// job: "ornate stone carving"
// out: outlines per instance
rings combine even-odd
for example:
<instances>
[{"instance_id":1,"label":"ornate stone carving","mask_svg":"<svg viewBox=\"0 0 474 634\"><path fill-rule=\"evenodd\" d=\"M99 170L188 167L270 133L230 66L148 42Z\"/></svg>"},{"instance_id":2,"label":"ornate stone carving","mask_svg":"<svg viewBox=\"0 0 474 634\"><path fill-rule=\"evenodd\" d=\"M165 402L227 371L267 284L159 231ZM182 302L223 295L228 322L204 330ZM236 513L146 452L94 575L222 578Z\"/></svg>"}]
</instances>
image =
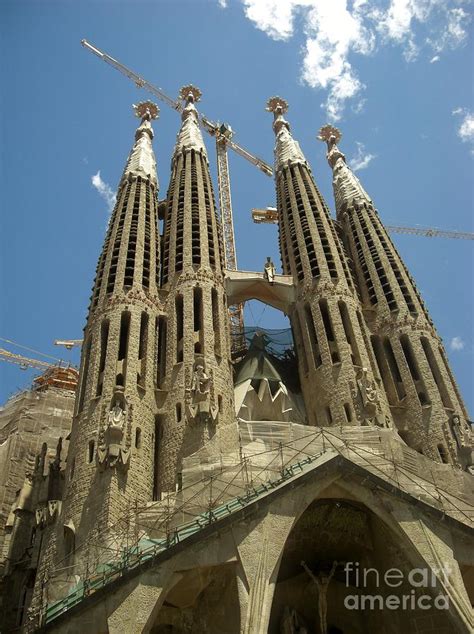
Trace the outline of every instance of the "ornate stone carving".
<instances>
[{"instance_id":1,"label":"ornate stone carving","mask_svg":"<svg viewBox=\"0 0 474 634\"><path fill-rule=\"evenodd\" d=\"M201 420L211 417L214 421L217 416L218 409L215 405L212 371L208 376L206 371L204 359L201 357L195 360L191 380L187 380L188 386L186 389L186 401L188 418L195 421Z\"/></svg>"},{"instance_id":2,"label":"ornate stone carving","mask_svg":"<svg viewBox=\"0 0 474 634\"><path fill-rule=\"evenodd\" d=\"M101 428L99 436L99 444L97 453L99 464L112 467L118 464L128 465L130 453L129 449L130 423L129 417L130 411L127 405L124 395L121 391L116 391L112 399L111 407L107 414L105 423Z\"/></svg>"},{"instance_id":3,"label":"ornate stone carving","mask_svg":"<svg viewBox=\"0 0 474 634\"><path fill-rule=\"evenodd\" d=\"M357 375L357 385L362 405L360 412L362 420L362 424L372 424L382 427L386 427L386 419L380 412L379 398L376 384L374 380L369 378L367 368L363 367L359 371Z\"/></svg>"},{"instance_id":4,"label":"ornate stone carving","mask_svg":"<svg viewBox=\"0 0 474 634\"><path fill-rule=\"evenodd\" d=\"M302 618L295 609L289 606L284 607L283 615L280 622L280 630L281 634L307 634L308 630Z\"/></svg>"},{"instance_id":5,"label":"ornate stone carving","mask_svg":"<svg viewBox=\"0 0 474 634\"><path fill-rule=\"evenodd\" d=\"M336 570L338 563L337 561L333 561L331 569L328 573L321 571L316 575L311 571L304 561L301 561L301 565L316 585L318 592L318 609L320 625L320 630L321 634L327 634L327 589Z\"/></svg>"}]
</instances>

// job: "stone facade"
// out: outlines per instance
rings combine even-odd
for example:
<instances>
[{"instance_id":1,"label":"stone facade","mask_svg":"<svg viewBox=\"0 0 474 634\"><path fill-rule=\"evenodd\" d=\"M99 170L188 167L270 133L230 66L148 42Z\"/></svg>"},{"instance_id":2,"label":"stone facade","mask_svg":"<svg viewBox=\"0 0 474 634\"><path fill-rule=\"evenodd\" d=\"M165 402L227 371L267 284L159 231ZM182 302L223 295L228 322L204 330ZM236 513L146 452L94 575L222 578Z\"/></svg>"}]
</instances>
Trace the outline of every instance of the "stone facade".
<instances>
[{"instance_id":1,"label":"stone facade","mask_svg":"<svg viewBox=\"0 0 474 634\"><path fill-rule=\"evenodd\" d=\"M158 183L150 123L158 111L150 101L135 106L141 122L118 189L117 200L98 265L84 339L74 417L65 468L65 445L61 441L50 461L44 449L16 499L10 490L13 518L7 547L12 596L6 603L9 624L29 632L252 634L275 633L376 634L469 633L473 627L474 572L471 437L466 413L438 337L414 285L368 197L337 147L337 130L327 126L321 130L334 176L337 221L332 219L303 154L283 116L288 106L280 97L269 99L276 137L275 170L283 276L268 262L264 273L225 271L220 227L197 108L200 90L190 85L182 89L182 121L172 159L170 183L165 201L158 202ZM244 358L232 363L228 306L256 297L290 316L296 352L279 358L267 349L265 336L258 332ZM364 593L381 595L379 601L412 602L406 609L349 609L346 600L361 601ZM360 567L381 574L395 567L404 578L396 587L370 580L361 585L355 573ZM415 568L430 574L431 584L414 588L409 576ZM23 552L34 527L36 537L25 560Z\"/></svg>"}]
</instances>

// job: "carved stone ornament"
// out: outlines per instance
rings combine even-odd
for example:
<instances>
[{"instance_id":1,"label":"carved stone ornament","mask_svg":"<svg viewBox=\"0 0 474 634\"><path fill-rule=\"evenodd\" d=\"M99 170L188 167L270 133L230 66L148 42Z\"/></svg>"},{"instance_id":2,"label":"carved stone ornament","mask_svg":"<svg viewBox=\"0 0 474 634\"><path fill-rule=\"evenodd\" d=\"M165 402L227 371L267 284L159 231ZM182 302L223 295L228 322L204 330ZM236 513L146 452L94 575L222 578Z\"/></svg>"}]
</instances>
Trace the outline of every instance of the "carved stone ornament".
<instances>
[{"instance_id":1,"label":"carved stone ornament","mask_svg":"<svg viewBox=\"0 0 474 634\"><path fill-rule=\"evenodd\" d=\"M61 500L49 500L46 505L40 507L35 510L35 514L36 526L43 527L54 522L58 516L61 510L62 502Z\"/></svg>"},{"instance_id":2,"label":"carved stone ornament","mask_svg":"<svg viewBox=\"0 0 474 634\"><path fill-rule=\"evenodd\" d=\"M276 273L276 269L274 264L270 257L267 257L267 259L264 266L264 273L266 278L271 284L274 282Z\"/></svg>"},{"instance_id":3,"label":"carved stone ornament","mask_svg":"<svg viewBox=\"0 0 474 634\"><path fill-rule=\"evenodd\" d=\"M128 461L130 456L129 446L130 408L128 408L123 392L117 390L113 396L110 408L106 416L105 424L102 425L99 436L99 444L97 453L99 464L111 467L122 465L128 465Z\"/></svg>"},{"instance_id":4,"label":"carved stone ornament","mask_svg":"<svg viewBox=\"0 0 474 634\"><path fill-rule=\"evenodd\" d=\"M188 418L194 421L205 420L209 418L216 420L218 409L215 405L213 395L213 375L206 372L205 361L201 356L195 360L191 379L187 381L188 386L186 389L186 403Z\"/></svg>"},{"instance_id":5,"label":"carved stone ornament","mask_svg":"<svg viewBox=\"0 0 474 634\"><path fill-rule=\"evenodd\" d=\"M379 407L379 402L377 388L374 380L370 379L368 375L368 371L365 367L360 369L357 378L357 383L360 396L362 403L362 417L366 424L374 424L378 426L385 427L386 423L384 417L378 413Z\"/></svg>"}]
</instances>

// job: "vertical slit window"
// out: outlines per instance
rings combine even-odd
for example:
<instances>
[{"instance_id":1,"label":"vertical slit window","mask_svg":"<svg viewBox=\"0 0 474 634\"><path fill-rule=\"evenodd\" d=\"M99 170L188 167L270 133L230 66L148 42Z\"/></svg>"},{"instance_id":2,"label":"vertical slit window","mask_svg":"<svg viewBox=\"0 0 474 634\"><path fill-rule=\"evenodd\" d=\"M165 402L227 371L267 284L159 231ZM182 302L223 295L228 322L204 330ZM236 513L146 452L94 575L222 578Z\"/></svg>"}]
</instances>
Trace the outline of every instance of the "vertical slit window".
<instances>
[{"instance_id":1,"label":"vertical slit window","mask_svg":"<svg viewBox=\"0 0 474 634\"><path fill-rule=\"evenodd\" d=\"M214 335L214 350L216 355L219 356L221 355L221 336L219 320L219 315L218 294L216 289L212 288L211 292L212 310L213 329Z\"/></svg>"},{"instance_id":2,"label":"vertical slit window","mask_svg":"<svg viewBox=\"0 0 474 634\"><path fill-rule=\"evenodd\" d=\"M448 408L452 408L453 406L450 396L434 355L429 340L425 337L421 337L421 343L431 371L441 397L444 407Z\"/></svg>"},{"instance_id":3,"label":"vertical slit window","mask_svg":"<svg viewBox=\"0 0 474 634\"><path fill-rule=\"evenodd\" d=\"M361 361L353 329L352 324L347 306L344 301L339 301L338 303L341 319L347 342L351 350L351 356L353 364L357 366L362 366Z\"/></svg>"},{"instance_id":4,"label":"vertical slit window","mask_svg":"<svg viewBox=\"0 0 474 634\"><path fill-rule=\"evenodd\" d=\"M145 184L145 215L144 238L144 246L142 268L142 286L147 289L150 287L150 274L151 252L151 213L150 190L150 186Z\"/></svg>"},{"instance_id":5,"label":"vertical slit window","mask_svg":"<svg viewBox=\"0 0 474 634\"><path fill-rule=\"evenodd\" d=\"M166 359L167 337L167 319L163 316L158 316L158 329L157 352L157 385L160 387L166 374Z\"/></svg>"},{"instance_id":6,"label":"vertical slit window","mask_svg":"<svg viewBox=\"0 0 474 634\"><path fill-rule=\"evenodd\" d=\"M154 462L153 485L153 497L152 495L154 501L160 500L161 497L159 487L159 466L160 448L163 426L163 420L162 416L158 415L155 418L153 440L154 438Z\"/></svg>"},{"instance_id":7,"label":"vertical slit window","mask_svg":"<svg viewBox=\"0 0 474 634\"><path fill-rule=\"evenodd\" d=\"M195 339L194 350L197 353L203 353L203 301L202 289L199 287L193 287L193 308L194 330L194 341Z\"/></svg>"},{"instance_id":8,"label":"vertical slit window","mask_svg":"<svg viewBox=\"0 0 474 634\"><path fill-rule=\"evenodd\" d=\"M295 332L293 339L296 342L300 343L302 352L301 358L302 360L304 373L307 374L309 370L307 355L304 343L303 336L304 321L301 315L297 312L297 319L295 318L292 322L292 326ZM295 350L299 359L298 348L299 346L295 345Z\"/></svg>"},{"instance_id":9,"label":"vertical slit window","mask_svg":"<svg viewBox=\"0 0 474 634\"><path fill-rule=\"evenodd\" d=\"M125 266L124 287L130 287L133 285L135 266L136 251L137 243L138 229L140 210L141 178L137 177L136 186L130 226L129 231L126 262Z\"/></svg>"},{"instance_id":10,"label":"vertical slit window","mask_svg":"<svg viewBox=\"0 0 474 634\"><path fill-rule=\"evenodd\" d=\"M192 252L192 262L194 266L199 266L201 262L200 220L199 195L197 175L196 154L194 150L191 150L190 156L191 160L191 230Z\"/></svg>"},{"instance_id":11,"label":"vertical slit window","mask_svg":"<svg viewBox=\"0 0 474 634\"><path fill-rule=\"evenodd\" d=\"M406 392L403 383L402 379L396 359L393 350L390 340L388 338L384 338L383 346L388 364L392 377L394 383L396 388L399 400L402 400L406 396Z\"/></svg>"},{"instance_id":12,"label":"vertical slit window","mask_svg":"<svg viewBox=\"0 0 474 634\"><path fill-rule=\"evenodd\" d=\"M109 320L104 320L101 325L100 344L100 355L97 386L96 395L99 396L102 394L103 386L104 371L105 367L108 342L109 330Z\"/></svg>"},{"instance_id":13,"label":"vertical slit window","mask_svg":"<svg viewBox=\"0 0 474 634\"><path fill-rule=\"evenodd\" d=\"M148 334L149 316L147 312L142 312L141 316L140 325L139 348L138 356L139 366L137 377L137 383L143 387L146 385L146 366L148 343Z\"/></svg>"},{"instance_id":14,"label":"vertical slit window","mask_svg":"<svg viewBox=\"0 0 474 634\"><path fill-rule=\"evenodd\" d=\"M379 337L374 335L371 338L372 347L378 368L379 374L381 377L390 404L395 405L398 399L402 398L399 394L397 385L394 378L391 379L390 367L384 353L383 345Z\"/></svg>"},{"instance_id":15,"label":"vertical slit window","mask_svg":"<svg viewBox=\"0 0 474 634\"><path fill-rule=\"evenodd\" d=\"M412 345L407 335L402 335L400 338L400 342L410 374L415 385L419 400L421 405L429 405L429 400L424 383L421 378L417 362L414 355Z\"/></svg>"},{"instance_id":16,"label":"vertical slit window","mask_svg":"<svg viewBox=\"0 0 474 634\"><path fill-rule=\"evenodd\" d=\"M331 409L328 405L325 409L326 417L326 418L328 425L332 425L333 423L333 419Z\"/></svg>"},{"instance_id":17,"label":"vertical slit window","mask_svg":"<svg viewBox=\"0 0 474 634\"><path fill-rule=\"evenodd\" d=\"M88 462L89 464L93 462L94 458L95 450L95 442L94 440L90 440L88 444Z\"/></svg>"},{"instance_id":18,"label":"vertical slit window","mask_svg":"<svg viewBox=\"0 0 474 634\"><path fill-rule=\"evenodd\" d=\"M137 427L135 433L135 447L136 449L140 449L141 447L141 438L142 434L141 429L140 427Z\"/></svg>"},{"instance_id":19,"label":"vertical slit window","mask_svg":"<svg viewBox=\"0 0 474 634\"><path fill-rule=\"evenodd\" d=\"M351 422L352 420L352 414L350 405L347 403L345 403L344 406L344 410L347 422Z\"/></svg>"},{"instance_id":20,"label":"vertical slit window","mask_svg":"<svg viewBox=\"0 0 474 634\"><path fill-rule=\"evenodd\" d=\"M311 346L315 368L321 367L322 361L317 336L316 330L312 313L310 306L307 303L304 308L306 325L307 331Z\"/></svg>"},{"instance_id":21,"label":"vertical slit window","mask_svg":"<svg viewBox=\"0 0 474 634\"><path fill-rule=\"evenodd\" d=\"M183 299L183 295L177 295L175 299L176 327L176 360L178 363L183 361L183 351L184 343L183 339L184 327Z\"/></svg>"},{"instance_id":22,"label":"vertical slit window","mask_svg":"<svg viewBox=\"0 0 474 634\"><path fill-rule=\"evenodd\" d=\"M121 314L120 330L119 343L118 360L120 361L125 359L127 355L128 350L128 346L130 323L130 312L125 312Z\"/></svg>"},{"instance_id":23,"label":"vertical slit window","mask_svg":"<svg viewBox=\"0 0 474 634\"><path fill-rule=\"evenodd\" d=\"M81 381L80 386L80 393L78 401L78 414L82 412L83 409L89 370L89 366L91 347L91 339L90 336L87 342L86 341L84 356L84 360L83 364Z\"/></svg>"},{"instance_id":24,"label":"vertical slit window","mask_svg":"<svg viewBox=\"0 0 474 634\"><path fill-rule=\"evenodd\" d=\"M332 324L327 300L323 299L319 303L322 318L325 330L327 341L331 356L331 360L333 364L340 362L340 359L338 350L334 335L334 332Z\"/></svg>"},{"instance_id":25,"label":"vertical slit window","mask_svg":"<svg viewBox=\"0 0 474 634\"><path fill-rule=\"evenodd\" d=\"M450 463L446 449L443 444L438 444L437 449L438 449L438 453L442 463L446 464Z\"/></svg>"}]
</instances>

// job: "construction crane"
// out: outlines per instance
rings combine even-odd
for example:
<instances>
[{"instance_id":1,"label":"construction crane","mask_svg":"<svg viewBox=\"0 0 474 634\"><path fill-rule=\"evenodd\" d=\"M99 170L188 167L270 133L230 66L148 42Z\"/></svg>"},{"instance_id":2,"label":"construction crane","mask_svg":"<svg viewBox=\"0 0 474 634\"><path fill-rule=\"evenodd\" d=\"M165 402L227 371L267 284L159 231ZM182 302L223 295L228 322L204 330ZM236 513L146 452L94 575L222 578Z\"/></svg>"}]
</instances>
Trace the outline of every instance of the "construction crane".
<instances>
[{"instance_id":1,"label":"construction crane","mask_svg":"<svg viewBox=\"0 0 474 634\"><path fill-rule=\"evenodd\" d=\"M18 365L23 370L30 368L45 370L49 368L55 367L54 364L41 360L28 358L18 354L13 353L2 348L0 348L0 360L3 361Z\"/></svg>"},{"instance_id":2,"label":"construction crane","mask_svg":"<svg viewBox=\"0 0 474 634\"><path fill-rule=\"evenodd\" d=\"M454 231L442 230L434 228L425 228L385 225L385 229L391 233L396 233L418 235L429 237L437 237L474 240L474 233ZM272 207L268 207L264 209L252 208L252 219L257 224L278 224L278 212L276 208Z\"/></svg>"},{"instance_id":3,"label":"construction crane","mask_svg":"<svg viewBox=\"0 0 474 634\"><path fill-rule=\"evenodd\" d=\"M66 348L67 350L71 350L74 347L78 346L82 346L83 340L84 339L75 339L71 340L56 340L54 341L54 345L58 346L62 346Z\"/></svg>"},{"instance_id":4,"label":"construction crane","mask_svg":"<svg viewBox=\"0 0 474 634\"><path fill-rule=\"evenodd\" d=\"M227 148L231 149L239 155L257 167L270 178L273 174L273 170L268 164L239 145L232 140L233 134L232 128L228 125L214 122L199 112L199 125L216 140L217 167L219 200L223 238L225 267L229 270L237 270L237 264L233 223L230 181L227 154ZM180 102L169 97L162 89L155 86L115 59L83 39L81 45L134 82L138 88L143 88L176 111L182 113L183 107ZM243 333L243 305L239 304L229 307L229 314L234 350L245 348L245 341Z\"/></svg>"}]
</instances>

